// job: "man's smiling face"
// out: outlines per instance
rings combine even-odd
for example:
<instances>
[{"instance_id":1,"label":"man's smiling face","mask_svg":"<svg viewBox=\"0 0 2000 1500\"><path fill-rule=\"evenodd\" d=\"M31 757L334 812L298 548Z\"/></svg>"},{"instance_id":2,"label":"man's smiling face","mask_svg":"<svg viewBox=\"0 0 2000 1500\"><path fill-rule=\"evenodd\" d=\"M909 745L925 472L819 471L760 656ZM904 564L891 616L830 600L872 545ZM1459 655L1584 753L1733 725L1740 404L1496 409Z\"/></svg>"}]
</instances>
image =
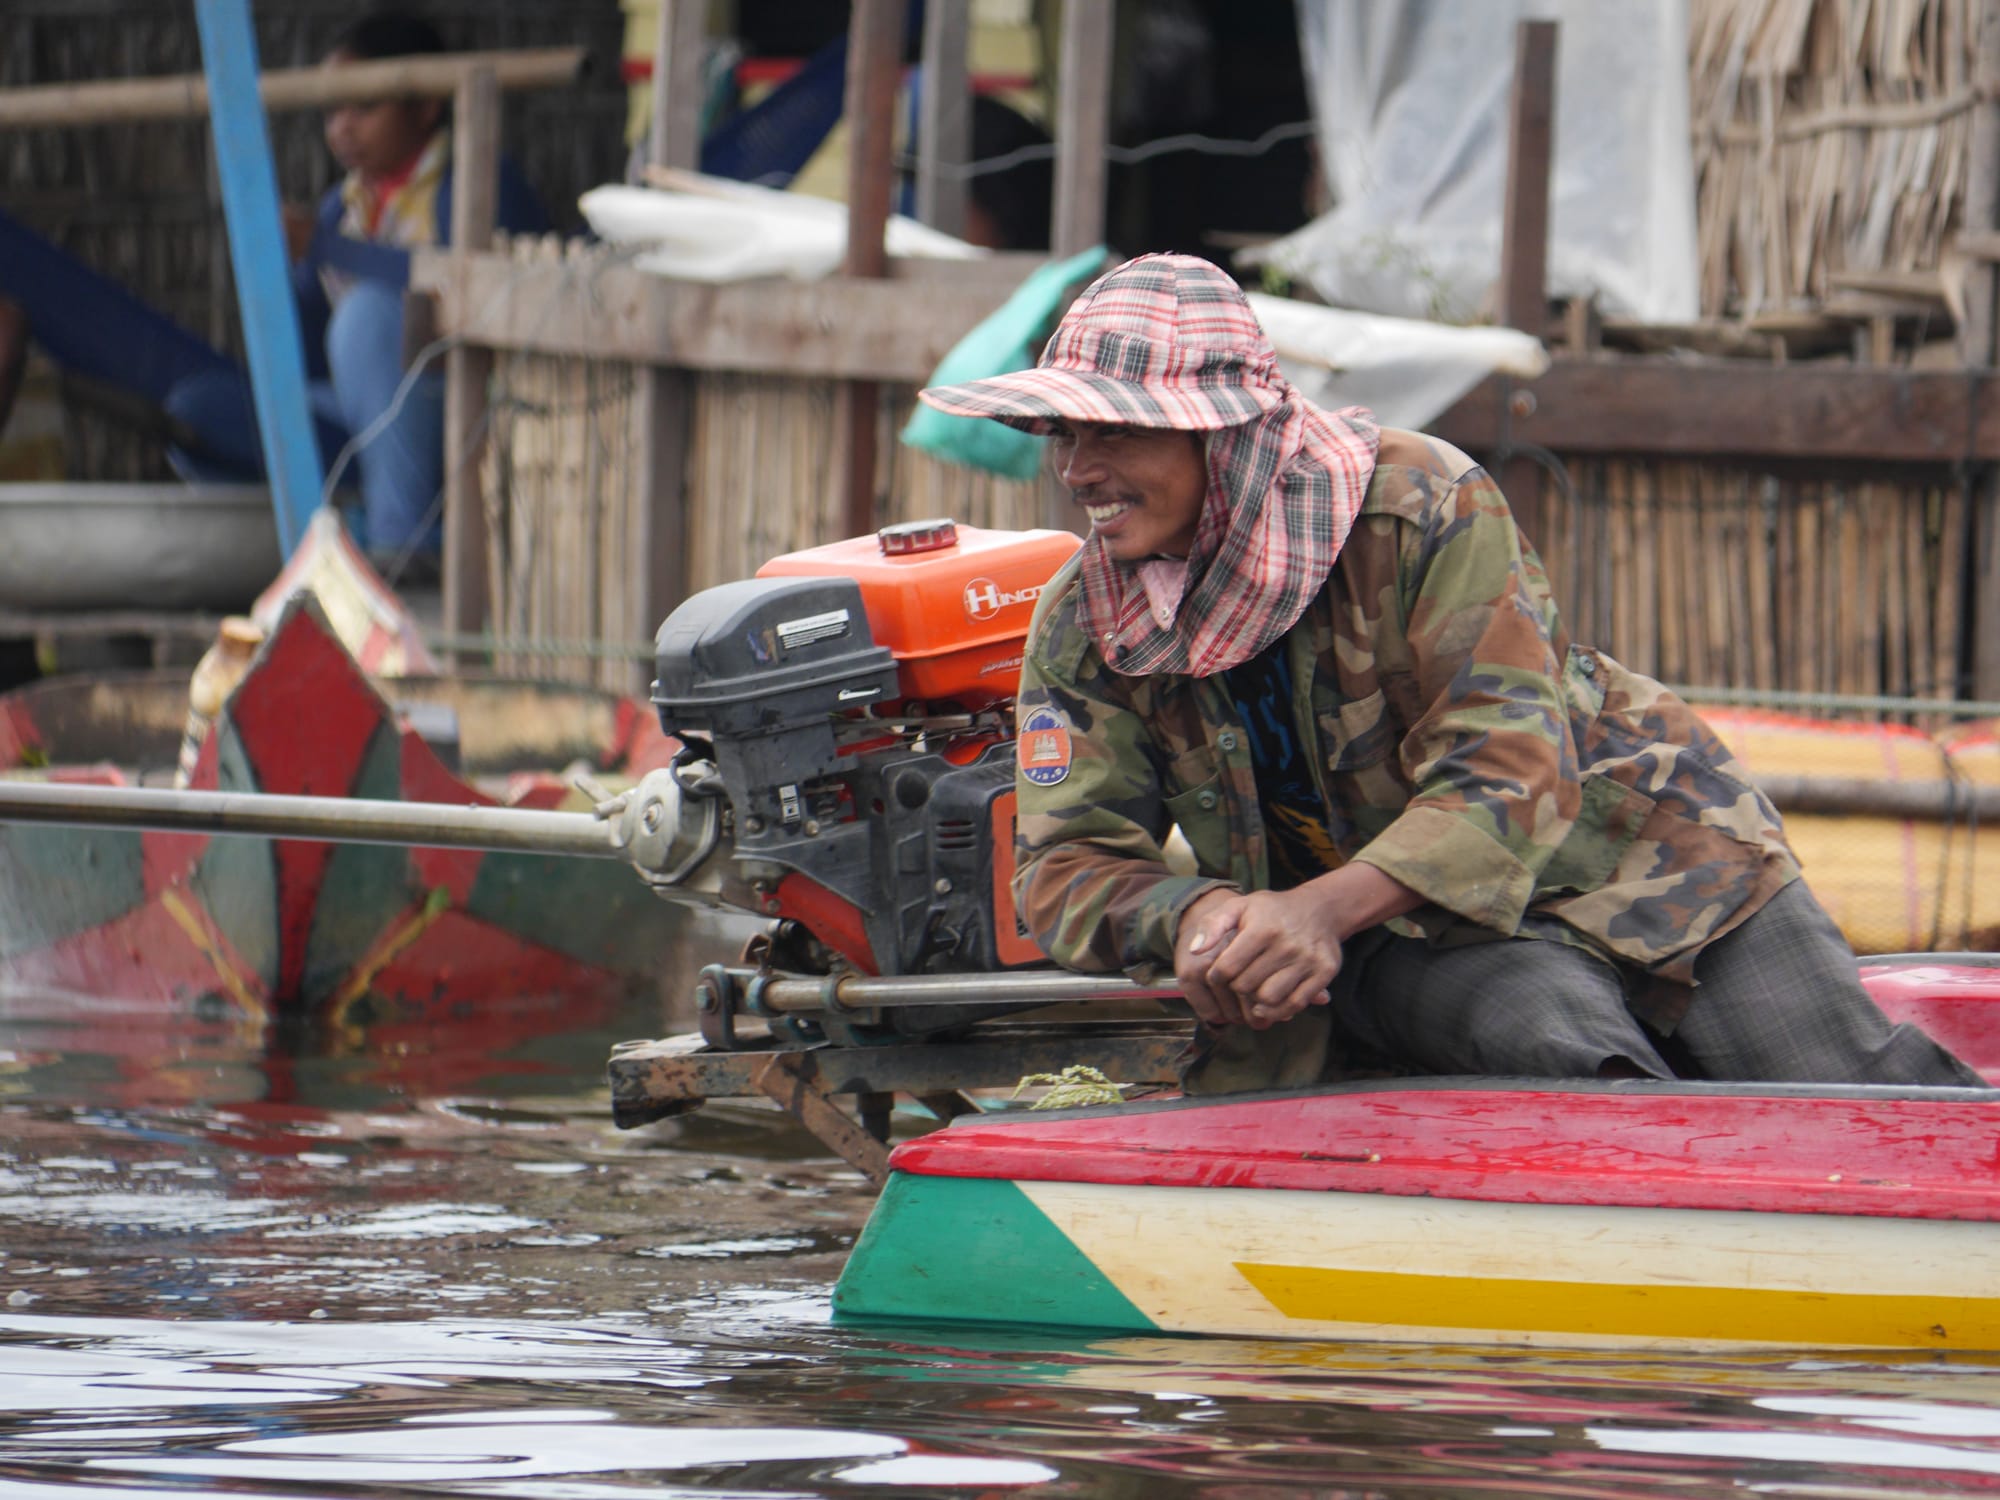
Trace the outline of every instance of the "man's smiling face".
<instances>
[{"instance_id":1,"label":"man's smiling face","mask_svg":"<svg viewBox=\"0 0 2000 1500\"><path fill-rule=\"evenodd\" d=\"M1131 563L1158 556L1185 558L1191 548L1203 507L1208 480L1204 439L1200 433L1066 420L1050 424L1051 459L1060 480L1089 517L1092 531L1114 560Z\"/></svg>"}]
</instances>

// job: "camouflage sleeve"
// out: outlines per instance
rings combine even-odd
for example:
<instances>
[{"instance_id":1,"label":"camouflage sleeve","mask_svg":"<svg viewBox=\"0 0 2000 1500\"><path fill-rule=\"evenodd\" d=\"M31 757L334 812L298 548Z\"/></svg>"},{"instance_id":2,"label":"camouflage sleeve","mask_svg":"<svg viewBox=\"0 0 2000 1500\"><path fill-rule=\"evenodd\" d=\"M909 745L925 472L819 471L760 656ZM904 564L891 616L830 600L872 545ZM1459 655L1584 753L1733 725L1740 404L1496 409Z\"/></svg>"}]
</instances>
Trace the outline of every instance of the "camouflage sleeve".
<instances>
[{"instance_id":1,"label":"camouflage sleeve","mask_svg":"<svg viewBox=\"0 0 2000 1500\"><path fill-rule=\"evenodd\" d=\"M1155 748L1144 723L1074 632L1072 608L1058 607L1037 620L1025 658L1017 702L1017 863L1013 886L1014 900L1032 937L1053 960L1070 969L1099 972L1121 970L1148 984L1170 975L1179 916L1199 894L1227 882L1176 874L1166 864L1162 846L1169 826Z\"/></svg>"},{"instance_id":2,"label":"camouflage sleeve","mask_svg":"<svg viewBox=\"0 0 2000 1500\"><path fill-rule=\"evenodd\" d=\"M1556 619L1538 559L1524 549L1506 500L1483 469L1468 471L1427 511L1423 528L1406 528L1399 568L1404 624L1423 710L1398 748L1413 794L1396 820L1357 854L1432 903L1501 933L1515 933L1543 870L1577 818L1581 792L1578 755L1567 705Z\"/></svg>"}]
</instances>

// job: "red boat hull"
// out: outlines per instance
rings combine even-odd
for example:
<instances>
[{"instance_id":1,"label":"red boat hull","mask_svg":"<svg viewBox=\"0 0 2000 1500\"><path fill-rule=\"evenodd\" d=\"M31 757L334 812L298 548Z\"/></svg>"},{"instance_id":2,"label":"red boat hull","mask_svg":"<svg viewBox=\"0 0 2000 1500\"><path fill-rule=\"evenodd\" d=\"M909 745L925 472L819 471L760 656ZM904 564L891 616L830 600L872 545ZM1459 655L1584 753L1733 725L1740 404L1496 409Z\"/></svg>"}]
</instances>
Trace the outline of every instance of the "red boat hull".
<instances>
[{"instance_id":1,"label":"red boat hull","mask_svg":"<svg viewBox=\"0 0 2000 1500\"><path fill-rule=\"evenodd\" d=\"M223 1006L254 1018L299 1010L334 1022L379 1015L410 1021L462 1013L497 995L563 994L595 1010L657 971L673 915L618 863L543 856L119 830L0 825L0 987L183 1007ZM472 787L386 702L314 608L294 606L285 614L205 740L191 783L199 789L493 805L496 799ZM593 771L636 776L664 762L673 749L642 705L619 704L616 737L601 746ZM550 806L568 791L553 775L533 779L515 805ZM12 743L32 743L37 727L20 708L4 716ZM100 767L90 778L121 781L119 772Z\"/></svg>"}]
</instances>

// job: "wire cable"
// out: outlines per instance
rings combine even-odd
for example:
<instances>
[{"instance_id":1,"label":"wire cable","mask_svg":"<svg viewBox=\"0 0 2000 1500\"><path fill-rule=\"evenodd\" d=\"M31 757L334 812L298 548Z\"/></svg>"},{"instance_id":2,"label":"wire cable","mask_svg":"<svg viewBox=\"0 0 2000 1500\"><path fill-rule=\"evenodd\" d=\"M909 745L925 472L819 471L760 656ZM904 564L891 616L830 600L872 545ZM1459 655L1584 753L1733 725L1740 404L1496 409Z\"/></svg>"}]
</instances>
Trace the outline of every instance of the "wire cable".
<instances>
[{"instance_id":1,"label":"wire cable","mask_svg":"<svg viewBox=\"0 0 2000 1500\"><path fill-rule=\"evenodd\" d=\"M1260 156L1285 141L1311 135L1315 128L1313 120L1285 122L1250 140L1211 137L1197 133L1181 133L1126 147L1107 145L1104 151L1106 159L1121 165L1134 165L1158 156L1178 152L1242 158ZM995 156L964 163L939 163L937 169L942 176L963 179L1000 172L1021 164L1055 158L1058 149L1053 142L1029 144ZM895 164L906 171L915 167L919 159L913 152L897 152Z\"/></svg>"}]
</instances>

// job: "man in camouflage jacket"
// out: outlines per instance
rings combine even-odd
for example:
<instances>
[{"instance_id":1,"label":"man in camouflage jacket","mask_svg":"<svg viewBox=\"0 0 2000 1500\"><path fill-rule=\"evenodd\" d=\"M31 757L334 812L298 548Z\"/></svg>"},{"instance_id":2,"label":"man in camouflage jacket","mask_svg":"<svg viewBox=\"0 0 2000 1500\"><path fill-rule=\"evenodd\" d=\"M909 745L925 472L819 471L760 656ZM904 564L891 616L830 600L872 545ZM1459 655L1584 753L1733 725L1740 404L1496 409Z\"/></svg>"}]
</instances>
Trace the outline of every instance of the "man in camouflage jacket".
<instances>
[{"instance_id":1,"label":"man in camouflage jacket","mask_svg":"<svg viewBox=\"0 0 2000 1500\"><path fill-rule=\"evenodd\" d=\"M1658 684L1567 638L1541 568L1491 478L1448 444L1376 426L1365 412L1321 413L1289 390L1235 285L1205 261L1155 255L1118 268L1082 294L1033 372L924 393L936 405L1049 433L1061 475L1093 518L1093 537L1040 597L1021 680L1017 905L1044 951L1068 968L1180 979L1209 1036L1187 1085L1206 1091L1310 1082L1356 1057L1427 1071L1979 1082L1921 1032L1888 1026L1857 982L1851 953L1804 887L1777 814L1698 715ZM1177 826L1193 856L1193 872L1169 864L1169 831Z\"/></svg>"}]
</instances>

